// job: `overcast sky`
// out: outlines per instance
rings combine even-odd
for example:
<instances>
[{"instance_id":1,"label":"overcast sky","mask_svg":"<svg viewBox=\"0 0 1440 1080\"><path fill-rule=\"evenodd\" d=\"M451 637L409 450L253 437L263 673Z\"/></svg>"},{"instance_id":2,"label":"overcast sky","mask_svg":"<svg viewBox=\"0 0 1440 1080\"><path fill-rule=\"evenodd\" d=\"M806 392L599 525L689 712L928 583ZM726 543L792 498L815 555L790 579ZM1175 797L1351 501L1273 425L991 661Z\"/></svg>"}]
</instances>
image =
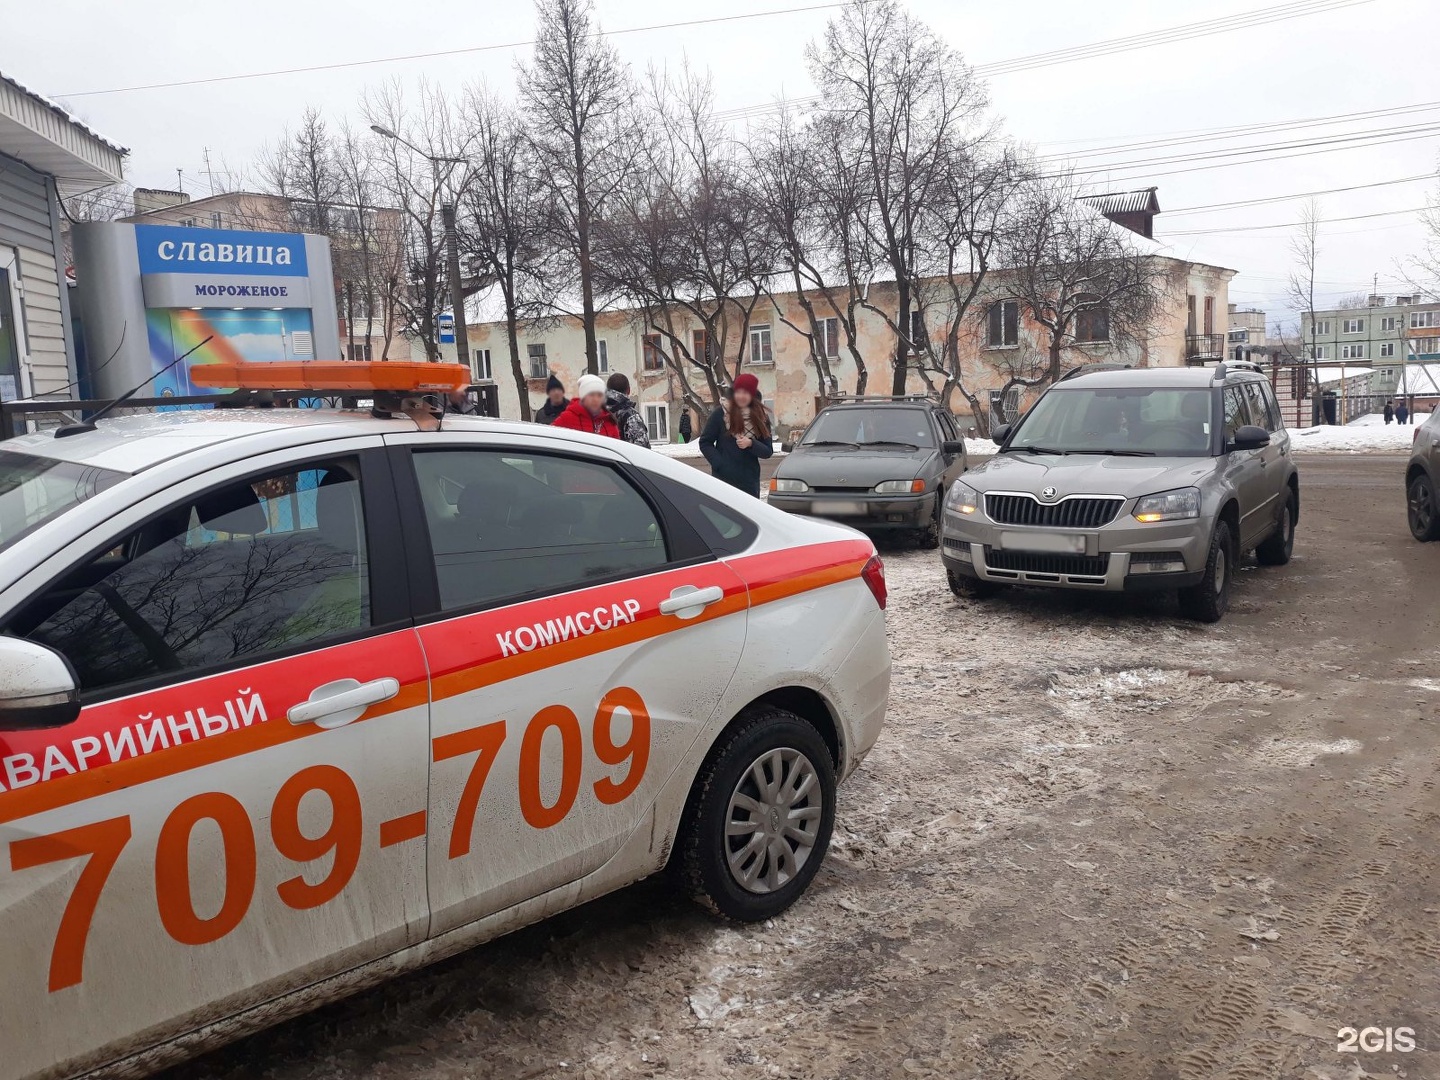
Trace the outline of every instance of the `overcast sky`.
<instances>
[{"instance_id":1,"label":"overcast sky","mask_svg":"<svg viewBox=\"0 0 1440 1080\"><path fill-rule=\"evenodd\" d=\"M510 94L527 47L168 89L91 95L85 91L527 41L534 12L529 2L251 0L240 7L183 0L148 0L144 5L87 0L69 4L60 20L52 3L0 0L0 71L62 102L111 140L130 147L127 176L135 185L174 188L179 167L187 192L208 194L203 152L238 185L260 148L312 103L336 117L353 113L363 88L391 78L425 78L457 91L478 79ZM1245 137L1245 146L1427 125L1436 130L1364 148L1210 168L1173 164L1094 173L1097 186L1129 189L1156 184L1163 210L1366 184L1435 173L1440 144L1440 81L1417 43L1440 29L1434 0L1357 0L1344 7L1242 30L990 78L992 105L1009 133L1047 154L1070 154L1127 141L1434 103L1434 109ZM977 65L1253 11L1280 1L1205 3L1042 0L982 4L957 0L910 0L910 8ZM719 109L734 109L813 93L802 50L835 11L832 7L703 26L620 34L611 39L638 73L652 63L689 64L712 72ZM1299 205L1286 201L1197 214L1165 213L1157 222L1157 238L1172 244L1176 253L1237 269L1231 301L1270 307L1274 319L1290 265L1290 228L1177 235L1183 230L1229 230L1296 221ZM1379 273L1381 293L1401 288L1396 265L1424 246L1418 215L1396 215L1324 225L1321 256L1322 302L1368 288ZM597 0L597 18L606 30L804 6L816 0L733 0L683 6L657 0ZM1324 216L1334 219L1421 207L1435 191L1433 179L1333 194L1321 199ZM1236 147L1233 139L1196 142L1165 150L1111 150L1083 165Z\"/></svg>"}]
</instances>

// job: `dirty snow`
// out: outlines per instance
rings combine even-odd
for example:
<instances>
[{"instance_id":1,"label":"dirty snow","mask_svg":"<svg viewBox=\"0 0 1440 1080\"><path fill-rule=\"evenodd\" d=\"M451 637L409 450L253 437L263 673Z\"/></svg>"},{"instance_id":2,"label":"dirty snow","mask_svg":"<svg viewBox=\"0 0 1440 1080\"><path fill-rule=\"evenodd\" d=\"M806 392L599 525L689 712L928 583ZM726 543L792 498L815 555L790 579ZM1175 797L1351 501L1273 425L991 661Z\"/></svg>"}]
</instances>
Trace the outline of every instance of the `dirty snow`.
<instances>
[{"instance_id":1,"label":"dirty snow","mask_svg":"<svg viewBox=\"0 0 1440 1080\"><path fill-rule=\"evenodd\" d=\"M1293 450L1304 452L1409 452L1416 428L1428 419L1429 414L1418 414L1412 418L1413 423L1405 425L1385 425L1380 417L1364 417L1346 426L1320 426L1290 430Z\"/></svg>"}]
</instances>

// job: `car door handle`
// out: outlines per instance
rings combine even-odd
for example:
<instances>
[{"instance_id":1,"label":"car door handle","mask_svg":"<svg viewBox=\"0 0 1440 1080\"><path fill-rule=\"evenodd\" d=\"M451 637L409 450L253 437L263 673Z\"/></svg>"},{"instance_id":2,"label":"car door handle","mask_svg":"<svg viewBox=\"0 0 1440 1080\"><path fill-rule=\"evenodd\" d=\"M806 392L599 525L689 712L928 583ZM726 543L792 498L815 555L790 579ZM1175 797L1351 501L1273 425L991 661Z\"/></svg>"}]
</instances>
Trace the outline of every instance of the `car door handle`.
<instances>
[{"instance_id":1,"label":"car door handle","mask_svg":"<svg viewBox=\"0 0 1440 1080\"><path fill-rule=\"evenodd\" d=\"M322 729L336 728L357 720L370 706L395 698L399 692L399 681L392 677L383 677L364 683L352 678L336 680L316 687L306 701L298 703L288 710L287 717L290 723L296 725L311 723Z\"/></svg>"},{"instance_id":2,"label":"car door handle","mask_svg":"<svg viewBox=\"0 0 1440 1080\"><path fill-rule=\"evenodd\" d=\"M660 602L659 610L662 614L675 615L683 619L692 618L700 614L704 608L723 599L725 591L719 586L700 588L688 584L674 589L669 597Z\"/></svg>"}]
</instances>

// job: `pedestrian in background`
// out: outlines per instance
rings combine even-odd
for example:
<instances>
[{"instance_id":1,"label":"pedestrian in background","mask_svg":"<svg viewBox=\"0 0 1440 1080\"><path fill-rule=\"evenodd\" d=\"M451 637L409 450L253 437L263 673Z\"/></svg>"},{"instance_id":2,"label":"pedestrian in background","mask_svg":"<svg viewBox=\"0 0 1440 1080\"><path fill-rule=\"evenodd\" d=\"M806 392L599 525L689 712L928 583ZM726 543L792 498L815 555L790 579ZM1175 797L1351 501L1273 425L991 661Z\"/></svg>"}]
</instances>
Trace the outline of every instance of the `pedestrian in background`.
<instances>
[{"instance_id":1,"label":"pedestrian in background","mask_svg":"<svg viewBox=\"0 0 1440 1080\"><path fill-rule=\"evenodd\" d=\"M756 376L747 372L736 377L727 402L712 412L700 436L700 448L715 477L757 498L760 494L760 461L773 455L772 434Z\"/></svg>"},{"instance_id":2,"label":"pedestrian in background","mask_svg":"<svg viewBox=\"0 0 1440 1080\"><path fill-rule=\"evenodd\" d=\"M617 425L622 439L632 444L650 448L647 426L636 403L629 397L630 384L627 376L619 371L610 375L606 384L605 406Z\"/></svg>"},{"instance_id":3,"label":"pedestrian in background","mask_svg":"<svg viewBox=\"0 0 1440 1080\"><path fill-rule=\"evenodd\" d=\"M1409 418L1409 410L1404 401L1405 400L1401 400L1393 412L1398 425L1405 425Z\"/></svg>"},{"instance_id":4,"label":"pedestrian in background","mask_svg":"<svg viewBox=\"0 0 1440 1080\"><path fill-rule=\"evenodd\" d=\"M619 439L621 435L617 424L605 406L606 384L595 374L586 374L579 379L577 390L577 396L555 420L553 426Z\"/></svg>"},{"instance_id":5,"label":"pedestrian in background","mask_svg":"<svg viewBox=\"0 0 1440 1080\"><path fill-rule=\"evenodd\" d=\"M470 415L479 415L478 404L472 400L468 390L453 390L446 394L444 411L451 414Z\"/></svg>"},{"instance_id":6,"label":"pedestrian in background","mask_svg":"<svg viewBox=\"0 0 1440 1080\"><path fill-rule=\"evenodd\" d=\"M686 408L682 410L678 428L679 434L683 443L689 443L693 437L693 428L690 410Z\"/></svg>"},{"instance_id":7,"label":"pedestrian in background","mask_svg":"<svg viewBox=\"0 0 1440 1080\"><path fill-rule=\"evenodd\" d=\"M1383 412L1384 423L1388 426L1392 423L1395 415L1395 411L1391 402L1387 400L1384 405Z\"/></svg>"},{"instance_id":8,"label":"pedestrian in background","mask_svg":"<svg viewBox=\"0 0 1440 1080\"><path fill-rule=\"evenodd\" d=\"M547 401L536 414L535 419L542 424L553 424L570 404L565 394L564 386L557 376L551 373L548 378L546 385Z\"/></svg>"}]
</instances>

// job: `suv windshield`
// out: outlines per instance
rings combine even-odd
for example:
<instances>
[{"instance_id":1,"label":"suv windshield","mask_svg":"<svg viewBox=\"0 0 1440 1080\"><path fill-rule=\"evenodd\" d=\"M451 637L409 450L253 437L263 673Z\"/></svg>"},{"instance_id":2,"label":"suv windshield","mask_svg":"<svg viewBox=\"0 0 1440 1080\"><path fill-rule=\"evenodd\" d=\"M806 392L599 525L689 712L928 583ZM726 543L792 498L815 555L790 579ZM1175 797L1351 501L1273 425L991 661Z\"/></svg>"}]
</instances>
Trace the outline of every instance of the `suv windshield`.
<instances>
[{"instance_id":1,"label":"suv windshield","mask_svg":"<svg viewBox=\"0 0 1440 1080\"><path fill-rule=\"evenodd\" d=\"M98 468L0 450L0 552L26 534L124 478L124 474Z\"/></svg>"},{"instance_id":2,"label":"suv windshield","mask_svg":"<svg viewBox=\"0 0 1440 1080\"><path fill-rule=\"evenodd\" d=\"M821 413L807 430L801 442L802 446L837 443L858 445L877 444L898 444L919 447L933 447L934 441L926 413L917 408L863 408L844 406Z\"/></svg>"},{"instance_id":3,"label":"suv windshield","mask_svg":"<svg viewBox=\"0 0 1440 1080\"><path fill-rule=\"evenodd\" d=\"M1035 452L1139 454L1161 456L1208 456L1211 447L1212 391L1204 388L1069 388L1057 386L1042 396L1022 421L1005 449L1017 452L1033 448Z\"/></svg>"}]
</instances>

